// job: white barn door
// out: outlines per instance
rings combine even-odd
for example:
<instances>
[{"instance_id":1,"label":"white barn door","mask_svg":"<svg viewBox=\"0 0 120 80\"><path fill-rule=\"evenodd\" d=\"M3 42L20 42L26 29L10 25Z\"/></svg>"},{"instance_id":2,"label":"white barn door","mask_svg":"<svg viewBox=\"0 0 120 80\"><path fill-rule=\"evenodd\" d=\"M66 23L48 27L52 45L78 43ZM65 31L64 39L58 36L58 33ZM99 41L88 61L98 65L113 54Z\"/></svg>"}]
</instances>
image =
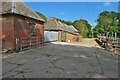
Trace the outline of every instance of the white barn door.
<instances>
[{"instance_id":1,"label":"white barn door","mask_svg":"<svg viewBox=\"0 0 120 80\"><path fill-rule=\"evenodd\" d=\"M44 31L44 42L54 41L58 41L58 32L54 31Z\"/></svg>"}]
</instances>

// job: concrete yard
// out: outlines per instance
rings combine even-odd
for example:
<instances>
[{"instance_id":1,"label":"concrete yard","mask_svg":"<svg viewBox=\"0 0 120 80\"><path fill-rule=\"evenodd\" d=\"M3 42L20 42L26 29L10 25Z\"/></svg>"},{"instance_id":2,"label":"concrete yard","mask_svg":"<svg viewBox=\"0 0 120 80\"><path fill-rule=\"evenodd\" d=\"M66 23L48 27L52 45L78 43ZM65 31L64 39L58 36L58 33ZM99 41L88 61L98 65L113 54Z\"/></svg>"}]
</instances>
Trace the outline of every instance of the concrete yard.
<instances>
[{"instance_id":1,"label":"concrete yard","mask_svg":"<svg viewBox=\"0 0 120 80\"><path fill-rule=\"evenodd\" d=\"M54 42L50 43L45 43L45 46L43 47L32 49L24 51L17 53L7 54L3 54L2 65L2 77L5 78L118 78L118 57L117 55L113 55L112 53L100 48L94 40L95 39L84 39L83 42L75 43Z\"/></svg>"}]
</instances>

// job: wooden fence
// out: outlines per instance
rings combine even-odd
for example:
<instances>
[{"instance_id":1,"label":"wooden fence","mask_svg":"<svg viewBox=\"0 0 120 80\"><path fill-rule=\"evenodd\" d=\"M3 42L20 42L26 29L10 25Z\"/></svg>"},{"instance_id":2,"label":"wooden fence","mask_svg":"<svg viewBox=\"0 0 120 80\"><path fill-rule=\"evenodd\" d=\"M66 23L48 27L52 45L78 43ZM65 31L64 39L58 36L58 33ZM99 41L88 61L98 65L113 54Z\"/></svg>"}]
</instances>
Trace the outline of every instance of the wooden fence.
<instances>
[{"instance_id":1,"label":"wooden fence","mask_svg":"<svg viewBox=\"0 0 120 80\"><path fill-rule=\"evenodd\" d=\"M21 38L16 38L16 51L20 51L21 49L21 51L27 49L34 47L39 47L44 45L44 39L40 37L25 37Z\"/></svg>"},{"instance_id":2,"label":"wooden fence","mask_svg":"<svg viewBox=\"0 0 120 80\"><path fill-rule=\"evenodd\" d=\"M115 38L117 39L113 39L111 40L114 52L117 53L119 50L120 52L120 38Z\"/></svg>"}]
</instances>

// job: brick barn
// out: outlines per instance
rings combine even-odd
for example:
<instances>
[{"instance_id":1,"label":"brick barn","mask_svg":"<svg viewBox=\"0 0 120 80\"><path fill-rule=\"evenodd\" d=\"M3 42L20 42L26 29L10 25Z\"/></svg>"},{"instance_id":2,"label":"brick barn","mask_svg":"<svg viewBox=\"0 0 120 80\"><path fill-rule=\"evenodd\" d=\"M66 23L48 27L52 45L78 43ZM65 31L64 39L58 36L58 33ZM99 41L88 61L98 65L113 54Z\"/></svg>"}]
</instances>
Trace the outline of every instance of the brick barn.
<instances>
[{"instance_id":1,"label":"brick barn","mask_svg":"<svg viewBox=\"0 0 120 80\"><path fill-rule=\"evenodd\" d=\"M79 34L77 29L73 26L71 25L67 25L64 23L62 23L66 36L65 42L76 42L80 41L81 38ZM62 36L62 31L61 34Z\"/></svg>"},{"instance_id":2,"label":"brick barn","mask_svg":"<svg viewBox=\"0 0 120 80\"><path fill-rule=\"evenodd\" d=\"M73 25L69 25L69 28L72 29L74 38L74 39L70 41L74 42L78 42L82 41L82 37L79 33L79 32Z\"/></svg>"},{"instance_id":3,"label":"brick barn","mask_svg":"<svg viewBox=\"0 0 120 80\"><path fill-rule=\"evenodd\" d=\"M75 42L80 40L77 40L77 38L79 35L77 31L74 31L77 29L73 29L69 27L69 26L64 23L61 22L54 18L50 18L45 24L45 35L44 35L46 43L48 41L52 41L67 42ZM54 33L56 34L53 34Z\"/></svg>"},{"instance_id":4,"label":"brick barn","mask_svg":"<svg viewBox=\"0 0 120 80\"><path fill-rule=\"evenodd\" d=\"M2 28L0 30L1 34L0 38L2 41L2 50L13 50L18 49L18 50L23 48L25 47L38 46L42 43L44 42L44 20L28 7L24 4L26 3L20 2L2 2L2 12L0 12L0 14L2 17L1 16L0 21L2 24Z\"/></svg>"}]
</instances>

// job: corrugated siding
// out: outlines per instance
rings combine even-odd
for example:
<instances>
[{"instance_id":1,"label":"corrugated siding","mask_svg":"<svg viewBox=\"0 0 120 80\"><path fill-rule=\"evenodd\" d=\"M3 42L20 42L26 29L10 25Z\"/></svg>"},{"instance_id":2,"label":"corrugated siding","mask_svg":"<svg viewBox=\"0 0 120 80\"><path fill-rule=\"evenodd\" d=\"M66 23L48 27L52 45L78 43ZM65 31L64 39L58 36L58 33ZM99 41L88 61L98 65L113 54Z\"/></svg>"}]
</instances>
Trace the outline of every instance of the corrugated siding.
<instances>
[{"instance_id":1,"label":"corrugated siding","mask_svg":"<svg viewBox=\"0 0 120 80\"><path fill-rule=\"evenodd\" d=\"M53 41L58 41L58 32L52 31L44 31L44 40L45 38L44 42Z\"/></svg>"}]
</instances>

